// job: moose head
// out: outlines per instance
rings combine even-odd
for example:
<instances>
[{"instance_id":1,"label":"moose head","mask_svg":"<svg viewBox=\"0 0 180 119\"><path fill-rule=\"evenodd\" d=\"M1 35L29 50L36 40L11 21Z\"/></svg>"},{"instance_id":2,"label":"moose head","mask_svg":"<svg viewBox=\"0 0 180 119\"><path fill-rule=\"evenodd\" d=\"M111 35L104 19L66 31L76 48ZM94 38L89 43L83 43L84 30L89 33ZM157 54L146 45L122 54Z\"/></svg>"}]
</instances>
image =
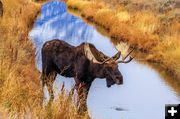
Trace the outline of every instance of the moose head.
<instances>
[{"instance_id":1,"label":"moose head","mask_svg":"<svg viewBox=\"0 0 180 119\"><path fill-rule=\"evenodd\" d=\"M103 76L101 77L106 78L107 86L108 87L110 87L115 84L119 85L123 84L123 77L121 73L118 68L118 64L121 63L128 63L132 61L133 57L129 56L133 51L134 49L129 52L122 60L119 60L119 59L121 56L121 52L119 51L112 57L108 57L103 54L104 53L99 52L98 57L101 61L97 60L97 59L91 50L91 49L88 44L86 44L84 50L85 48L85 53L87 58L94 63L98 65L101 65L101 71L100 71ZM126 59L129 57L129 58L127 61Z\"/></svg>"}]
</instances>

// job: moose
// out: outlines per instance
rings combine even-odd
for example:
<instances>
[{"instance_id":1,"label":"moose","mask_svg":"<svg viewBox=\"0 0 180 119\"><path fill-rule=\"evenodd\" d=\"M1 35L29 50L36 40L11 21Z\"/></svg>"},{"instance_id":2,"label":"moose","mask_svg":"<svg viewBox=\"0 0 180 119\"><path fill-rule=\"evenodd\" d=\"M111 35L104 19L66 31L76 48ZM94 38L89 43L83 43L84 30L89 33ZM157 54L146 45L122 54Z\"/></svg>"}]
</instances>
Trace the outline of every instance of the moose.
<instances>
[{"instance_id":1,"label":"moose","mask_svg":"<svg viewBox=\"0 0 180 119\"><path fill-rule=\"evenodd\" d=\"M119 52L112 57L109 57L105 55L101 52L97 50L93 44L87 43L83 43L76 47L69 44L64 41L56 39L55 40L47 41L43 46L41 51L42 55L42 73L41 77L42 85L43 88L46 84L50 97L50 101L54 100L53 88L52 90L54 80L55 80L57 74L59 74L65 77L74 77L75 83L75 88L77 91L79 100L83 99L85 103L86 102L87 96L91 85L95 78L104 78L106 79L107 87L111 87L112 85L116 84L118 85L123 84L123 77L121 73L118 68L118 63L128 63L134 58L130 57L129 60L125 61L128 56L130 55L133 50L127 54L127 56L123 59L125 60L118 61L121 55L121 52ZM86 106L84 106L84 110L86 110Z\"/></svg>"}]
</instances>

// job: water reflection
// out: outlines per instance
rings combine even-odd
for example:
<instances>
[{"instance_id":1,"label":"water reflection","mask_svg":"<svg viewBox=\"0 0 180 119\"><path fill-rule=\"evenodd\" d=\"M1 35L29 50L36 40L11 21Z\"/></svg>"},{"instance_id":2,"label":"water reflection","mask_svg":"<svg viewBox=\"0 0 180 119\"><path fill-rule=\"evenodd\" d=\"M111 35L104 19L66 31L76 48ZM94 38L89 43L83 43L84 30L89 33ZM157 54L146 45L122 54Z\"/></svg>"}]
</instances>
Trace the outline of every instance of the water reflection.
<instances>
[{"instance_id":1,"label":"water reflection","mask_svg":"<svg viewBox=\"0 0 180 119\"><path fill-rule=\"evenodd\" d=\"M130 119L164 119L164 105L171 103L179 103L179 97L175 93L175 91L164 82L156 71L142 64L141 64L134 61L128 64L120 64L119 68L123 75L124 79L124 85L120 86L114 86L110 88L106 88L105 80L96 79L93 83L88 98L88 106L89 112L94 118L101 119L117 119L121 118ZM53 1L46 4L42 7L42 14L37 20L33 29L29 34L36 48L37 57L37 66L40 71L41 69L41 55L40 51L42 46L46 41L54 39L62 39L71 44L76 46L84 42L89 42L95 44L96 48L105 53L106 55L111 56L117 52L110 40L96 31L95 28L85 23L81 19L70 14L66 10L66 6L63 2ZM56 81L54 87L57 94L59 91L60 83L65 82L66 89L70 89L74 82L71 78L65 78L59 75Z\"/></svg>"}]
</instances>

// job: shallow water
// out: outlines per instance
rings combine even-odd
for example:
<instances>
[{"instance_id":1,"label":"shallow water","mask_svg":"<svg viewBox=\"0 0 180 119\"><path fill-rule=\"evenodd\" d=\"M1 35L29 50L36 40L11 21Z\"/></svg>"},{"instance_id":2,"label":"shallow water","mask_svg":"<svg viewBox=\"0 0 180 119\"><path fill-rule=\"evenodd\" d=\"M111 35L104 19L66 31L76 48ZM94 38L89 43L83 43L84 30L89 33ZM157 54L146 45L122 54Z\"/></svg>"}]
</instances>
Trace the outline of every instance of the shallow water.
<instances>
[{"instance_id":1,"label":"shallow water","mask_svg":"<svg viewBox=\"0 0 180 119\"><path fill-rule=\"evenodd\" d=\"M93 83L88 96L88 111L92 118L99 119L164 119L165 113L165 104L176 104L180 103L180 97L176 93L155 70L143 64L141 64L133 60L130 64L119 64L119 69L123 75L124 79L124 84L119 86L115 85L107 89L105 80L100 79L96 79ZM101 51L105 54L109 56L114 55L117 51L109 38L102 35L96 30L93 26L89 25L79 18L68 13L66 9L66 6L63 2L53 1L46 4L42 7L42 14L38 18L32 30L29 35L33 42L36 49L36 55L37 67L41 72L41 48L43 44L47 41L54 39L59 39L64 40L72 45L76 46L84 42L89 42L95 45L97 49ZM70 90L74 83L73 78L65 78L61 76L58 76L54 84L54 90L58 93L60 89L59 88L63 81L65 83L66 90ZM45 97L49 98L48 97L47 92Z\"/></svg>"}]
</instances>

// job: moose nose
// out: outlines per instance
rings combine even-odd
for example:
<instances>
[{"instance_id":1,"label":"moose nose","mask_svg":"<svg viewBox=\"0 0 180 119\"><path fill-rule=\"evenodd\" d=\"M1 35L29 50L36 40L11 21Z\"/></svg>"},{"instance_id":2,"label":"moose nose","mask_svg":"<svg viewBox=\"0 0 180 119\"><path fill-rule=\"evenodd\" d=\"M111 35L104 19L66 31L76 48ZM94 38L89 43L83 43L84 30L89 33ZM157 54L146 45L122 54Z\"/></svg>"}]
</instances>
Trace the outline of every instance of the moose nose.
<instances>
[{"instance_id":1,"label":"moose nose","mask_svg":"<svg viewBox=\"0 0 180 119\"><path fill-rule=\"evenodd\" d=\"M116 78L116 82L118 85L123 84L123 77L121 76L117 76Z\"/></svg>"}]
</instances>

